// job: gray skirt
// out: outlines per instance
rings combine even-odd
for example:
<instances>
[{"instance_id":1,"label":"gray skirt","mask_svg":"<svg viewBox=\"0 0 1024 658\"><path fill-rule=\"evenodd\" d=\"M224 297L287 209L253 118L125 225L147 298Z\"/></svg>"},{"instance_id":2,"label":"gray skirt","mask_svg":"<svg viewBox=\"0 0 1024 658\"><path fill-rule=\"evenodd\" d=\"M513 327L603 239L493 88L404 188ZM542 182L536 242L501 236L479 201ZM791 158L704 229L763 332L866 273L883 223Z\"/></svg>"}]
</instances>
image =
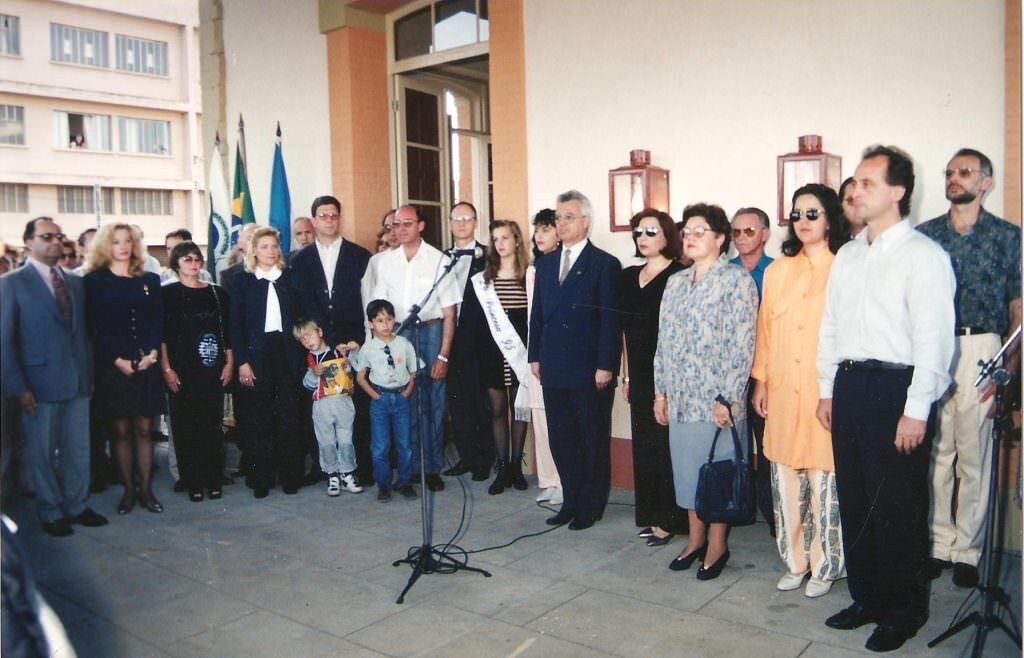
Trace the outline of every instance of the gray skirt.
<instances>
[{"instance_id":1,"label":"gray skirt","mask_svg":"<svg viewBox=\"0 0 1024 658\"><path fill-rule=\"evenodd\" d=\"M698 422L680 423L670 422L669 429L670 449L677 506L687 509L694 509L696 492L700 468L706 463L717 428L712 422ZM725 427L719 437L715 452L715 461L735 458L735 453L731 432ZM745 456L749 453L746 420L736 424L741 447Z\"/></svg>"}]
</instances>

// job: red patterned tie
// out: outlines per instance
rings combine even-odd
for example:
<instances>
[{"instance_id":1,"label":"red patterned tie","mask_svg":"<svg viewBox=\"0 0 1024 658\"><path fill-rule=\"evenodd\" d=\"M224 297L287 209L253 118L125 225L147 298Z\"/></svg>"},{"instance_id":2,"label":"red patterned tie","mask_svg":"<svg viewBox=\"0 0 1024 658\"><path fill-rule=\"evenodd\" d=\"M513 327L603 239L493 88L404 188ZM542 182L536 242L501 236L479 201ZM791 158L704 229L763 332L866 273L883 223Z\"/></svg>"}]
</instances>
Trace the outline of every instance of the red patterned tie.
<instances>
[{"instance_id":1,"label":"red patterned tie","mask_svg":"<svg viewBox=\"0 0 1024 658\"><path fill-rule=\"evenodd\" d=\"M62 317L66 323L70 324L72 316L71 304L69 294L64 279L58 271L56 267L51 267L51 276L54 294L57 305Z\"/></svg>"}]
</instances>

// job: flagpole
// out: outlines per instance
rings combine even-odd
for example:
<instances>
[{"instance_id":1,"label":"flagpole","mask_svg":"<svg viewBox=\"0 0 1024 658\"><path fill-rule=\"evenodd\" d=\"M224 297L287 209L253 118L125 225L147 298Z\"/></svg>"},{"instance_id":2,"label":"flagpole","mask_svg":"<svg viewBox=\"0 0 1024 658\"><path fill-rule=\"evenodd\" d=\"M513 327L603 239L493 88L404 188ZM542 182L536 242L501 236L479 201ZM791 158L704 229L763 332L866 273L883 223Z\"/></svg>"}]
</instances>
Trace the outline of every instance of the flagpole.
<instances>
[{"instance_id":1,"label":"flagpole","mask_svg":"<svg viewBox=\"0 0 1024 658\"><path fill-rule=\"evenodd\" d=\"M244 121L241 113L239 114L238 133L238 140L240 147L243 165L247 168L247 155L244 128Z\"/></svg>"}]
</instances>

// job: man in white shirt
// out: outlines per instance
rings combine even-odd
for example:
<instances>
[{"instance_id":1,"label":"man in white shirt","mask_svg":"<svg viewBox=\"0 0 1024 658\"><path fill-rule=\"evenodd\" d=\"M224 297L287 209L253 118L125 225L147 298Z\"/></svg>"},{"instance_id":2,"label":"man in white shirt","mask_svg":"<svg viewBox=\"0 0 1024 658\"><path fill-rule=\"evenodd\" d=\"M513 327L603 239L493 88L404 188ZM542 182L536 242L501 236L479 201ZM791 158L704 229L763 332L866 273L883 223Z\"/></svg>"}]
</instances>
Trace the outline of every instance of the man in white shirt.
<instances>
[{"instance_id":1,"label":"man in white shirt","mask_svg":"<svg viewBox=\"0 0 1024 658\"><path fill-rule=\"evenodd\" d=\"M853 207L868 228L839 251L830 273L824 315L820 329L817 362L820 391L818 418L832 434L845 557L853 604L825 621L831 628L852 629L873 622L879 624L865 645L871 651L891 651L903 645L927 621L928 592L921 572L928 553L927 538L929 441L929 419L934 404L949 386L953 347L955 278L948 256L937 244L914 230L907 218L915 180L910 156L893 147L874 146L866 150L853 178Z\"/></svg>"},{"instance_id":2,"label":"man in white shirt","mask_svg":"<svg viewBox=\"0 0 1024 658\"><path fill-rule=\"evenodd\" d=\"M420 324L405 331L403 335L413 342L419 357L426 366L417 373L417 381L411 401L412 416L411 441L414 456L418 454L419 441L423 441L424 465L428 487L434 492L445 488L439 473L444 464L443 449L443 421L445 394L445 380L455 327L456 305L463 300L456 277L447 274L419 314ZM408 317L411 307L420 303L450 261L439 250L423 241L421 237L426 222L412 205L397 208L393 222L401 246L382 255L372 298L389 300L395 307L397 322L401 323Z\"/></svg>"}]
</instances>

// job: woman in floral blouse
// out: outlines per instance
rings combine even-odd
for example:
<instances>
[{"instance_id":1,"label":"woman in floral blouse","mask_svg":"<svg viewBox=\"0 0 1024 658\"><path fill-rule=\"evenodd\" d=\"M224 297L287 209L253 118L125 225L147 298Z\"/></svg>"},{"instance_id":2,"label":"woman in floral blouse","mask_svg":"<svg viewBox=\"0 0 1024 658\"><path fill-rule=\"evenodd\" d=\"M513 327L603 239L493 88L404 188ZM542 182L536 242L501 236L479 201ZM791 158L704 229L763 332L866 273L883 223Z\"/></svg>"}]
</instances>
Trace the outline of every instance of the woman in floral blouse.
<instances>
[{"instance_id":1,"label":"woman in floral blouse","mask_svg":"<svg viewBox=\"0 0 1024 658\"><path fill-rule=\"evenodd\" d=\"M729 401L740 436L745 436L745 393L753 357L758 296L754 281L741 267L727 262L730 225L721 207L701 203L687 207L682 215L683 254L693 260L693 266L669 278L661 303L658 342L654 362L655 395L653 412L658 423L669 426L670 446L677 505L688 510L690 539L680 555L668 567L673 570L687 570L697 558L704 560L696 578L708 581L719 576L730 556L726 542L728 526L722 523L704 524L693 510L699 469L706 461L716 430L730 424L729 410L715 400L719 395ZM735 456L731 440L719 441L714 458L725 459Z\"/></svg>"}]
</instances>

